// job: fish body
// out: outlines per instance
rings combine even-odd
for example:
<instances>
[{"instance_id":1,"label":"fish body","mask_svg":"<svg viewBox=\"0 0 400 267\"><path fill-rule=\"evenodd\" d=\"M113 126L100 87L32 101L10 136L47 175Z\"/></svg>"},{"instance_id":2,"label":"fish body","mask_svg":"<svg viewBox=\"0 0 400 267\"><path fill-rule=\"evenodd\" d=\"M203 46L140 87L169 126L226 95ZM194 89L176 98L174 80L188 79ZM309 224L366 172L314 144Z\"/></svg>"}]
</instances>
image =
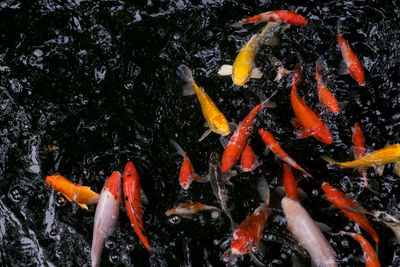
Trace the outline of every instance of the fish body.
<instances>
[{"instance_id":1,"label":"fish body","mask_svg":"<svg viewBox=\"0 0 400 267\"><path fill-rule=\"evenodd\" d=\"M196 94L201 106L202 112L205 119L210 129L205 132L199 140L200 141L204 139L211 131L221 135L225 136L231 133L228 122L224 115L220 111L205 91L196 84L194 80L191 72L189 68L185 65L181 65L179 74L182 79L188 83L184 88L184 95Z\"/></svg>"},{"instance_id":2,"label":"fish body","mask_svg":"<svg viewBox=\"0 0 400 267\"><path fill-rule=\"evenodd\" d=\"M378 257L374 249L368 241L361 235L360 234L347 232L342 231L337 234L342 234L351 236L352 237L359 242L363 250L364 257L365 261L365 266L368 267L381 267L380 262Z\"/></svg>"},{"instance_id":3,"label":"fish body","mask_svg":"<svg viewBox=\"0 0 400 267\"><path fill-rule=\"evenodd\" d=\"M282 148L271 133L267 131L262 129L258 129L258 133L259 133L262 139L267 146L282 160L287 163L294 168L297 169L302 172L305 177L312 176L309 174L294 161Z\"/></svg>"},{"instance_id":4,"label":"fish body","mask_svg":"<svg viewBox=\"0 0 400 267\"><path fill-rule=\"evenodd\" d=\"M260 240L261 240L265 224L270 212L269 206L270 192L266 180L262 179L259 183L258 188L263 199L264 203L260 204L258 208L240 224L234 232L230 250L233 255L242 255L250 253L252 248L257 245Z\"/></svg>"},{"instance_id":5,"label":"fish body","mask_svg":"<svg viewBox=\"0 0 400 267\"><path fill-rule=\"evenodd\" d=\"M222 158L222 163L221 168L223 173L229 171L233 164L235 164L239 159L240 155L245 147L246 143L254 122L255 117L260 110L266 107L273 107L272 103L270 103L270 98L277 92L274 92L270 97L261 103L254 107L244 119L240 123L230 139L230 140L224 151Z\"/></svg>"},{"instance_id":6,"label":"fish body","mask_svg":"<svg viewBox=\"0 0 400 267\"><path fill-rule=\"evenodd\" d=\"M97 205L95 214L94 223L92 244L91 251L91 255L92 267L99 266L103 245L108 236L112 233L115 227L119 214L119 210L121 199L121 174L118 172L113 172L105 184L101 192L99 201Z\"/></svg>"},{"instance_id":7,"label":"fish body","mask_svg":"<svg viewBox=\"0 0 400 267\"><path fill-rule=\"evenodd\" d=\"M350 74L353 79L358 82L360 86L365 86L364 70L359 60L356 55L350 47L348 43L345 39L343 39L340 33L340 28L338 24L338 26L337 37L339 46L340 48L343 59L346 66L344 70L340 70L340 74Z\"/></svg>"},{"instance_id":8,"label":"fish body","mask_svg":"<svg viewBox=\"0 0 400 267\"><path fill-rule=\"evenodd\" d=\"M307 251L310 255L313 262L316 266L323 267L334 267L338 266L336 262L336 254L322 233L320 229L307 212L299 203L299 202L287 197L284 197L281 202L284 213L286 217L288 226L293 236Z\"/></svg>"},{"instance_id":9,"label":"fish body","mask_svg":"<svg viewBox=\"0 0 400 267\"><path fill-rule=\"evenodd\" d=\"M174 141L170 140L171 144L174 146L177 151L183 158L184 159L182 163L179 175L179 180L181 187L185 190L187 190L192 182L195 181L199 181L201 180L197 174L195 174L193 166L189 158L187 153Z\"/></svg>"},{"instance_id":10,"label":"fish body","mask_svg":"<svg viewBox=\"0 0 400 267\"><path fill-rule=\"evenodd\" d=\"M63 194L69 201L77 203L81 207L87 210L88 209L87 205L90 205L98 203L100 195L94 192L87 186L82 186L78 184L72 182L60 174L56 173L57 174L51 175L46 177L46 183L50 185L52 189Z\"/></svg>"},{"instance_id":11,"label":"fish body","mask_svg":"<svg viewBox=\"0 0 400 267\"><path fill-rule=\"evenodd\" d=\"M329 90L325 84L322 79L322 72L321 67L319 63L317 63L316 70L315 78L317 82L317 89L319 96L319 101L330 111L336 114L338 113L340 109L337 101L335 97L331 91Z\"/></svg>"},{"instance_id":12,"label":"fish body","mask_svg":"<svg viewBox=\"0 0 400 267\"><path fill-rule=\"evenodd\" d=\"M364 135L359 124L360 123L355 123L352 137L353 149L353 154L355 159L358 159L364 156L366 152L366 148ZM365 167L360 167L359 170L362 175L364 182L364 186L368 188L369 188L369 186L367 178L367 171Z\"/></svg>"},{"instance_id":13,"label":"fish body","mask_svg":"<svg viewBox=\"0 0 400 267\"><path fill-rule=\"evenodd\" d=\"M304 25L308 22L307 21L304 17L299 14L290 11L284 10L278 10L274 11L270 11L259 14L242 20L235 24L235 26L240 26L244 24L253 23L257 23L269 21L270 22L275 22L288 23L286 24L297 26Z\"/></svg>"},{"instance_id":14,"label":"fish body","mask_svg":"<svg viewBox=\"0 0 400 267\"><path fill-rule=\"evenodd\" d=\"M392 230L394 233L398 243L400 243L400 220L394 216L382 211L376 211L367 214L370 214L376 218L381 221L387 226L392 229Z\"/></svg>"},{"instance_id":15,"label":"fish body","mask_svg":"<svg viewBox=\"0 0 400 267\"><path fill-rule=\"evenodd\" d=\"M291 104L296 117L301 127L298 132L297 135L298 138L305 138L310 136L314 136L318 140L326 144L333 144L333 139L329 129L316 113L309 108L306 104L304 98L299 98L297 91L297 86L301 81L301 71L300 66L296 63L295 69L293 75L291 95Z\"/></svg>"},{"instance_id":16,"label":"fish body","mask_svg":"<svg viewBox=\"0 0 400 267\"><path fill-rule=\"evenodd\" d=\"M347 218L356 223L363 229L369 233L372 237L376 244L377 249L379 245L379 239L378 234L366 218L364 214L353 212L348 211L347 209L357 209L358 205L354 202L349 199L344 193L336 189L326 182L324 182L321 187L325 193L326 197L327 197L328 201L341 210Z\"/></svg>"},{"instance_id":17,"label":"fish body","mask_svg":"<svg viewBox=\"0 0 400 267\"><path fill-rule=\"evenodd\" d=\"M290 165L286 163L283 163L283 183L286 194L286 197L290 198L296 201L299 201L298 192L298 187L297 182L291 169Z\"/></svg>"},{"instance_id":18,"label":"fish body","mask_svg":"<svg viewBox=\"0 0 400 267\"><path fill-rule=\"evenodd\" d=\"M216 207L203 204L199 202L193 202L189 201L191 202L183 203L179 204L171 209L166 211L165 214L166 216L177 215L182 216L180 217L190 218L195 214L196 214L201 211L206 211L213 210L217 211L220 210Z\"/></svg>"},{"instance_id":19,"label":"fish body","mask_svg":"<svg viewBox=\"0 0 400 267\"><path fill-rule=\"evenodd\" d=\"M228 197L228 191L226 187L226 181L223 177L219 155L213 151L210 155L209 172L209 180L211 184L214 194L218 200L220 204L223 211L230 220L232 229L236 225L231 216L230 210L227 205Z\"/></svg>"},{"instance_id":20,"label":"fish body","mask_svg":"<svg viewBox=\"0 0 400 267\"><path fill-rule=\"evenodd\" d=\"M150 251L149 243L146 234L143 223L143 217L140 191L141 193L140 180L137 171L133 162L129 161L125 166L123 177L123 189L125 204L130 221L131 225L141 241L148 251Z\"/></svg>"},{"instance_id":21,"label":"fish body","mask_svg":"<svg viewBox=\"0 0 400 267\"><path fill-rule=\"evenodd\" d=\"M250 172L252 171L260 165L260 164L257 159L254 151L251 147L248 141L241 155L241 165L242 171L246 172Z\"/></svg>"},{"instance_id":22,"label":"fish body","mask_svg":"<svg viewBox=\"0 0 400 267\"><path fill-rule=\"evenodd\" d=\"M321 156L324 160L331 163L336 164L342 167L351 168L370 167L379 166L391 163L396 163L398 166L400 162L400 144L394 144L364 155L364 156L357 159L353 161L341 162L336 161L326 156Z\"/></svg>"}]
</instances>

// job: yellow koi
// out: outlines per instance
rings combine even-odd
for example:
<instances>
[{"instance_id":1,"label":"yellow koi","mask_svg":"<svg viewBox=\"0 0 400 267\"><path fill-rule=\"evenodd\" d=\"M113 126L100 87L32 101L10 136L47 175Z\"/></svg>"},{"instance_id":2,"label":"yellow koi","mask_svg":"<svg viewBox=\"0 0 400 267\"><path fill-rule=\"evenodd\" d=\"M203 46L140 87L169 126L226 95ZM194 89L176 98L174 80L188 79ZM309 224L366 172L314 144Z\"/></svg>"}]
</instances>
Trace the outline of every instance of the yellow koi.
<instances>
[{"instance_id":1,"label":"yellow koi","mask_svg":"<svg viewBox=\"0 0 400 267\"><path fill-rule=\"evenodd\" d=\"M267 43L271 45L277 44L277 38L273 38L276 31L280 23L273 22L269 22L260 33L251 37L251 38L243 47L239 52L234 61L233 66L229 65L223 65L218 72L221 75L232 75L233 84L246 87L245 85L249 80L250 78L254 78L258 79L262 77L262 74L260 70L254 66L254 60L257 53L259 47L261 43Z\"/></svg>"},{"instance_id":2,"label":"yellow koi","mask_svg":"<svg viewBox=\"0 0 400 267\"><path fill-rule=\"evenodd\" d=\"M378 167L387 164L391 163L395 163L396 171L397 175L400 176L400 144L393 144L373 152L369 153L364 156L353 161L341 162L336 161L325 155L322 156L323 159L328 162L339 165L339 166L347 168L372 167Z\"/></svg>"},{"instance_id":3,"label":"yellow koi","mask_svg":"<svg viewBox=\"0 0 400 267\"><path fill-rule=\"evenodd\" d=\"M228 121L225 117L219 110L212 100L204 90L204 88L199 87L195 82L193 78L192 74L189 68L182 64L179 68L179 73L180 78L187 82L186 86L183 89L183 95L189 95L196 94L199 101L201 105L203 115L209 127L209 129L205 131L198 141L202 141L211 131L221 135L225 136L231 133Z\"/></svg>"}]
</instances>

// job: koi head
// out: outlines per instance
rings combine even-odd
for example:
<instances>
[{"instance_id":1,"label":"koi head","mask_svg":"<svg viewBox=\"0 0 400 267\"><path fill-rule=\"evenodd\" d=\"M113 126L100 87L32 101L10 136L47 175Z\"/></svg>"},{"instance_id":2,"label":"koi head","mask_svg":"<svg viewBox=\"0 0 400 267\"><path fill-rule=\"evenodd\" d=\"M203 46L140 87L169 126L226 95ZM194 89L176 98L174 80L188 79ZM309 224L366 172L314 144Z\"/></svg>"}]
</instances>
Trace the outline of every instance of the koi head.
<instances>
[{"instance_id":1,"label":"koi head","mask_svg":"<svg viewBox=\"0 0 400 267\"><path fill-rule=\"evenodd\" d=\"M121 195L121 176L120 172L116 171L114 171L108 179L104 186L103 190L107 189L113 196L116 199L120 199Z\"/></svg>"},{"instance_id":2,"label":"koi head","mask_svg":"<svg viewBox=\"0 0 400 267\"><path fill-rule=\"evenodd\" d=\"M307 19L306 19L302 16L299 14L292 12L291 11L289 15L288 13L288 17L286 23L291 24L289 25L299 26L307 24Z\"/></svg>"},{"instance_id":3,"label":"koi head","mask_svg":"<svg viewBox=\"0 0 400 267\"><path fill-rule=\"evenodd\" d=\"M50 175L46 177L46 180L45 180L48 185L50 185L54 190L57 186L57 179L58 181L59 177L63 177L58 173L53 174L55 175Z\"/></svg>"},{"instance_id":4,"label":"koi head","mask_svg":"<svg viewBox=\"0 0 400 267\"><path fill-rule=\"evenodd\" d=\"M328 129L324 123L323 127L321 127L313 134L315 138L321 142L322 142L329 145L333 143L333 138L330 132L329 127Z\"/></svg>"},{"instance_id":5,"label":"koi head","mask_svg":"<svg viewBox=\"0 0 400 267\"><path fill-rule=\"evenodd\" d=\"M250 253L251 249L254 245L254 238L250 236L248 232L246 230L242 229L238 229L234 232L230 250L233 255L241 255L245 254Z\"/></svg>"},{"instance_id":6,"label":"koi head","mask_svg":"<svg viewBox=\"0 0 400 267\"><path fill-rule=\"evenodd\" d=\"M180 184L183 189L186 190L188 189L193 180L191 176L187 176L186 178L180 178Z\"/></svg>"},{"instance_id":7,"label":"koi head","mask_svg":"<svg viewBox=\"0 0 400 267\"><path fill-rule=\"evenodd\" d=\"M234 66L234 68L232 72L232 79L234 84L240 86L245 86L245 84L249 81L251 68L250 69L247 65L245 66L237 66L239 67Z\"/></svg>"}]
</instances>

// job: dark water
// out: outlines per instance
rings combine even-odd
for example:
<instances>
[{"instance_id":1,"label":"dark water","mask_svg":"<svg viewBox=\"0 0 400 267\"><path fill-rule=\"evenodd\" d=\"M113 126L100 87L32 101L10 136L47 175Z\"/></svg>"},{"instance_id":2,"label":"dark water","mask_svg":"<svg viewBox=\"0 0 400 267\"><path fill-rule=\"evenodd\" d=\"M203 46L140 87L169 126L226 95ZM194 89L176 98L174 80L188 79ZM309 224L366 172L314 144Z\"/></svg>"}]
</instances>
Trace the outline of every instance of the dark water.
<instances>
[{"instance_id":1,"label":"dark water","mask_svg":"<svg viewBox=\"0 0 400 267\"><path fill-rule=\"evenodd\" d=\"M149 202L144 208L145 227L154 253L150 256L136 237L123 208L115 232L106 243L102 256L103 266L221 266L221 254L229 247L231 234L227 216L213 221L208 212L192 221L183 219L177 224L171 223L163 213L175 203L190 199L218 206L209 184L193 184L187 192L180 189L178 175L181 159L174 151L168 140L175 139L190 155L196 171L201 174L207 171L210 151L223 152L218 136L213 133L201 143L196 142L204 130L203 118L197 98L181 96L182 82L177 78L176 69L181 64L187 64L193 71L197 83L205 88L229 121L239 123L254 106L278 89L276 109L260 112L255 126L269 129L288 153L317 179L308 182L300 179L300 185L310 196L302 202L314 219L332 226L334 233L341 230L360 231L359 227L346 219L322 197L321 182L326 181L350 194L369 210L380 209L398 215L400 207L398 179L390 165L381 178L370 171L370 183L382 195L378 196L362 189L358 172L327 167L320 157L323 153L342 160L351 160L351 126L360 121L366 136L366 142L372 151L399 142L400 116L399 24L400 20L398 1L309 1L300 7L296 1L198 1L120 1L8 1L0 1L0 137L0 215L0 266L90 266L90 248L95 207L86 211L73 204L62 201L44 182L45 176L58 171L75 182L90 186L98 193L113 170L121 171L128 160L134 161ZM297 140L289 120L294 116L289 101L290 77L274 83L275 72L267 58L271 52L289 68L300 61L304 72L304 80L299 90L306 98L309 105L320 112L314 79L315 61L320 55L324 56L329 67L326 79L340 102L347 103L338 116L327 113L322 116L331 130L335 140L333 145L326 146L311 138ZM262 25L244 27L239 30L229 27L233 22L250 15L277 9L293 10L305 16L309 22L305 27L293 27L282 34L280 47L263 47L255 60L264 73L263 79L249 81L247 90L233 86L230 78L219 77L216 72L222 64L232 63L239 49ZM231 181L229 202L234 220L241 223L260 203L256 188L257 178L264 174L272 190L281 184L281 162L271 154L264 155L264 146L255 132L250 138L263 165L252 174L242 173ZM281 197L275 193L272 200L273 209L264 232L263 242L268 250L263 261L269 266L291 266L294 254L307 266L311 264L310 259L288 234L279 203ZM356 52L366 71L366 87L359 87L350 76L338 76L337 71L341 56L336 40L336 24L339 17L343 20L342 34ZM350 238L326 235L336 252L342 266L363 266L361 249L358 243ZM400 266L400 247L392 241L393 233L378 222L371 220L380 237L381 243L379 257L383 266ZM40 147L56 144L57 152L40 153ZM253 264L248 255L237 262L241 267ZM368 233L361 232L372 242Z\"/></svg>"}]
</instances>

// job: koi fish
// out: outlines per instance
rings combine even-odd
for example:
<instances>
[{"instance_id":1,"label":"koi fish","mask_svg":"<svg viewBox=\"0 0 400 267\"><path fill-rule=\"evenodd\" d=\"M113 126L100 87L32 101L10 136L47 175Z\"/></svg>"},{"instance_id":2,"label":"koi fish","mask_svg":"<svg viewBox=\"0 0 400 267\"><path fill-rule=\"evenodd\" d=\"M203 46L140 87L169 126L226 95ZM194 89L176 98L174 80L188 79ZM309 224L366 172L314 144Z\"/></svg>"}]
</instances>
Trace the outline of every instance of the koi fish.
<instances>
[{"instance_id":1,"label":"koi fish","mask_svg":"<svg viewBox=\"0 0 400 267\"><path fill-rule=\"evenodd\" d=\"M239 86L248 87L244 85L252 78L260 79L263 76L260 70L254 66L254 60L259 48L261 43L267 43L273 46L275 42L273 38L274 34L277 30L280 24L279 23L269 22L264 28L258 35L253 35L249 41L245 44L236 57L233 66L229 65L223 65L217 73L222 76L232 75L232 79L234 84Z\"/></svg>"},{"instance_id":2,"label":"koi fish","mask_svg":"<svg viewBox=\"0 0 400 267\"><path fill-rule=\"evenodd\" d=\"M100 195L94 192L87 186L82 186L78 184L72 182L58 173L46 177L46 183L50 185L53 190L60 192L66 197L68 201L77 203L81 208L88 210L87 205L97 204L99 200Z\"/></svg>"},{"instance_id":3,"label":"koi fish","mask_svg":"<svg viewBox=\"0 0 400 267\"><path fill-rule=\"evenodd\" d=\"M336 262L336 254L331 246L322 233L320 229L307 212L299 203L299 202L287 197L283 197L281 204L286 217L288 226L293 236L307 251L309 253L314 264L318 266L330 267L334 267L338 266Z\"/></svg>"},{"instance_id":4,"label":"koi fish","mask_svg":"<svg viewBox=\"0 0 400 267\"><path fill-rule=\"evenodd\" d=\"M291 25L298 26L307 24L307 19L306 19L302 16L299 14L290 11L284 10L278 10L274 11L270 11L259 14L255 16L244 19L234 24L235 27L242 26L243 24L254 23L266 22L267 21L274 22L278 22L285 23Z\"/></svg>"},{"instance_id":5,"label":"koi fish","mask_svg":"<svg viewBox=\"0 0 400 267\"><path fill-rule=\"evenodd\" d=\"M354 159L358 159L364 156L365 154L366 148L364 135L360 127L359 123L355 123L352 137L353 149ZM365 167L361 167L360 166L359 171L362 175L364 183L364 187L370 189L369 186L367 176L367 171Z\"/></svg>"},{"instance_id":6,"label":"koi fish","mask_svg":"<svg viewBox=\"0 0 400 267\"><path fill-rule=\"evenodd\" d=\"M345 168L351 168L370 167L379 166L391 163L395 163L395 167L397 175L400 176L400 144L394 144L375 151L370 153L368 153L364 156L357 159L353 161L341 162L336 161L329 157L325 155L320 156L326 161L338 165Z\"/></svg>"},{"instance_id":7,"label":"koi fish","mask_svg":"<svg viewBox=\"0 0 400 267\"><path fill-rule=\"evenodd\" d=\"M293 70L287 70L284 66L282 62L275 57L271 55L270 54L270 59L273 66L276 69L277 73L276 77L274 79L275 82L281 81L279 80L284 76L289 74L293 72Z\"/></svg>"},{"instance_id":8,"label":"koi fish","mask_svg":"<svg viewBox=\"0 0 400 267\"><path fill-rule=\"evenodd\" d=\"M179 180L181 187L185 190L187 190L192 182L195 181L201 181L200 177L196 174L194 173L194 169L192 164L189 158L187 153L174 141L170 140L171 144L174 146L177 151L184 159L183 163L182 163L179 175Z\"/></svg>"},{"instance_id":9,"label":"koi fish","mask_svg":"<svg viewBox=\"0 0 400 267\"><path fill-rule=\"evenodd\" d=\"M350 212L347 208L356 208L358 207L357 203L350 200L345 194L331 186L328 182L324 182L321 187L325 193L326 197L327 197L328 201L341 210L347 218L356 223L363 229L369 233L372 237L376 244L376 250L378 250L379 242L379 238L377 233L363 214L359 213Z\"/></svg>"},{"instance_id":10,"label":"koi fish","mask_svg":"<svg viewBox=\"0 0 400 267\"><path fill-rule=\"evenodd\" d=\"M326 144L332 144L333 140L332 136L329 129L316 113L309 108L306 104L304 98L299 98L297 91L297 86L301 81L301 70L299 64L296 64L294 72L292 81L291 100L291 104L297 120L299 129L297 133L297 138L305 138L310 136L314 136L318 140Z\"/></svg>"},{"instance_id":11,"label":"koi fish","mask_svg":"<svg viewBox=\"0 0 400 267\"><path fill-rule=\"evenodd\" d=\"M180 217L191 219L193 215L199 213L197 212L206 211L220 211L217 207L206 205L199 202L195 202L190 201L183 203L182 203L175 206L171 209L166 211L165 214L166 216L177 215L182 216Z\"/></svg>"},{"instance_id":12,"label":"koi fish","mask_svg":"<svg viewBox=\"0 0 400 267\"><path fill-rule=\"evenodd\" d=\"M241 154L244 148L249 135L253 125L255 117L260 110L264 108L270 108L275 107L275 103L270 103L270 99L275 95L277 91L275 91L271 96L261 103L254 107L246 117L241 121L239 125L230 139L229 143L226 147L222 157L222 172L226 172L229 171L233 164L234 164L238 161Z\"/></svg>"},{"instance_id":13,"label":"koi fish","mask_svg":"<svg viewBox=\"0 0 400 267\"><path fill-rule=\"evenodd\" d=\"M375 251L371 245L362 235L355 233L340 231L338 234L351 236L352 237L359 242L363 250L363 252L365 260L365 266L368 267L381 267L380 262L377 255L376 255Z\"/></svg>"},{"instance_id":14,"label":"koi fish","mask_svg":"<svg viewBox=\"0 0 400 267\"><path fill-rule=\"evenodd\" d=\"M106 182L101 192L99 201L96 209L94 223L92 244L91 251L91 255L92 267L99 266L100 262L103 245L108 236L112 233L115 227L119 214L119 208L121 200L121 174L118 172L113 172Z\"/></svg>"},{"instance_id":15,"label":"koi fish","mask_svg":"<svg viewBox=\"0 0 400 267\"><path fill-rule=\"evenodd\" d=\"M131 225L141 241L148 251L150 251L149 243L146 234L143 223L142 214L141 198L140 193L141 190L139 177L137 171L133 162L129 161L125 166L123 174L123 188L125 203L128 215Z\"/></svg>"},{"instance_id":16,"label":"koi fish","mask_svg":"<svg viewBox=\"0 0 400 267\"><path fill-rule=\"evenodd\" d=\"M233 229L236 223L233 221L232 216L229 209L227 205L228 197L228 191L226 188L226 181L223 176L221 169L220 159L218 154L214 152L210 153L209 166L209 180L211 184L214 194L218 200L220 204L223 211L230 220L232 229Z\"/></svg>"},{"instance_id":17,"label":"koi fish","mask_svg":"<svg viewBox=\"0 0 400 267\"><path fill-rule=\"evenodd\" d=\"M339 105L335 97L325 84L322 79L322 72L325 70L321 68L323 60L321 57L317 62L316 67L316 71L315 78L317 82L317 89L319 96L319 101L330 111L336 114L339 112Z\"/></svg>"},{"instance_id":18,"label":"koi fish","mask_svg":"<svg viewBox=\"0 0 400 267\"><path fill-rule=\"evenodd\" d=\"M290 198L296 201L299 201L298 192L298 187L297 182L291 169L290 165L286 163L283 163L283 184L285 189L286 195L286 197Z\"/></svg>"},{"instance_id":19,"label":"koi fish","mask_svg":"<svg viewBox=\"0 0 400 267\"><path fill-rule=\"evenodd\" d=\"M193 78L192 74L189 68L182 64L179 68L179 75L181 79L187 82L187 83L183 90L183 94L184 96L196 94L201 106L203 115L209 127L209 129L205 131L198 141L202 140L206 137L212 132L214 132L223 136L229 135L231 133L228 122L223 114L219 110L212 100L204 90L204 88L199 87L195 82Z\"/></svg>"},{"instance_id":20,"label":"koi fish","mask_svg":"<svg viewBox=\"0 0 400 267\"><path fill-rule=\"evenodd\" d=\"M353 79L358 82L360 86L365 86L364 71L362 66L356 55L350 47L348 43L345 39L343 39L340 33L340 19L338 22L337 33L337 37L342 56L343 58L344 64L341 65L339 69L339 74L342 75L346 74L350 74Z\"/></svg>"},{"instance_id":21,"label":"koi fish","mask_svg":"<svg viewBox=\"0 0 400 267\"><path fill-rule=\"evenodd\" d=\"M259 130L258 128L258 132L261 137L266 145L282 160L287 163L294 168L297 169L302 172L305 177L311 177L311 175L309 174L302 168L286 153L275 139L273 135L269 132L260 128Z\"/></svg>"},{"instance_id":22,"label":"koi fish","mask_svg":"<svg viewBox=\"0 0 400 267\"><path fill-rule=\"evenodd\" d=\"M224 260L227 261L229 252L233 255L241 255L250 254L255 261L261 263L255 256L252 252L253 247L257 246L262 237L263 232L266 221L270 213L269 203L270 197L270 191L267 183L265 179L261 178L258 183L257 187L261 197L264 202L248 217L240 224L234 232L230 248L224 253Z\"/></svg>"},{"instance_id":23,"label":"koi fish","mask_svg":"<svg viewBox=\"0 0 400 267\"><path fill-rule=\"evenodd\" d=\"M256 168L261 165L257 159L253 149L251 147L248 142L247 142L245 147L241 155L241 165L242 171L246 172L250 172L254 170Z\"/></svg>"}]
</instances>

